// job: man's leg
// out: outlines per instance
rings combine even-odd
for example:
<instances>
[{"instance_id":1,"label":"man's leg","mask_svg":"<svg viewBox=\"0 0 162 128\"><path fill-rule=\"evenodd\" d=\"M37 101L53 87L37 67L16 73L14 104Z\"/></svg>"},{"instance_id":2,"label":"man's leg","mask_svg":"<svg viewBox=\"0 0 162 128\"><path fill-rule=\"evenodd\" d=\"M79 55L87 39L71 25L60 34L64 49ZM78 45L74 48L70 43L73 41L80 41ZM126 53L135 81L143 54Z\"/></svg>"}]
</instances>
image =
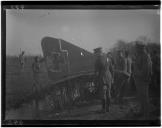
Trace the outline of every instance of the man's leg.
<instances>
[{"instance_id":1,"label":"man's leg","mask_svg":"<svg viewBox=\"0 0 162 128\"><path fill-rule=\"evenodd\" d=\"M111 83L109 83L107 90L107 104L106 108L107 110L105 111L109 112L111 101Z\"/></svg>"},{"instance_id":2,"label":"man's leg","mask_svg":"<svg viewBox=\"0 0 162 128\"><path fill-rule=\"evenodd\" d=\"M148 87L147 82L143 82L142 80L136 80L137 95L138 100L140 104L140 114L144 115L146 118L148 116L149 100L148 91Z\"/></svg>"},{"instance_id":3,"label":"man's leg","mask_svg":"<svg viewBox=\"0 0 162 128\"><path fill-rule=\"evenodd\" d=\"M111 101L111 96L109 88L107 91L107 100L106 111L109 112Z\"/></svg>"},{"instance_id":4,"label":"man's leg","mask_svg":"<svg viewBox=\"0 0 162 128\"><path fill-rule=\"evenodd\" d=\"M38 97L39 93L38 95L38 90L36 81L34 81L32 91L33 89L34 97L34 119L39 119L40 115L39 114L39 101Z\"/></svg>"},{"instance_id":5,"label":"man's leg","mask_svg":"<svg viewBox=\"0 0 162 128\"><path fill-rule=\"evenodd\" d=\"M101 102L101 112L105 112L105 106L106 104L105 99L105 95L104 88L103 87L99 87L99 95Z\"/></svg>"},{"instance_id":6,"label":"man's leg","mask_svg":"<svg viewBox=\"0 0 162 128\"><path fill-rule=\"evenodd\" d=\"M123 80L121 84L121 87L119 89L118 102L121 104L123 104L123 99L125 88L126 82L128 81L124 80Z\"/></svg>"},{"instance_id":7,"label":"man's leg","mask_svg":"<svg viewBox=\"0 0 162 128\"><path fill-rule=\"evenodd\" d=\"M144 88L143 86L143 92L142 105L143 110L142 110L144 114L144 118L147 119L149 118L149 101L148 88L148 84L144 82L143 84Z\"/></svg>"}]
</instances>

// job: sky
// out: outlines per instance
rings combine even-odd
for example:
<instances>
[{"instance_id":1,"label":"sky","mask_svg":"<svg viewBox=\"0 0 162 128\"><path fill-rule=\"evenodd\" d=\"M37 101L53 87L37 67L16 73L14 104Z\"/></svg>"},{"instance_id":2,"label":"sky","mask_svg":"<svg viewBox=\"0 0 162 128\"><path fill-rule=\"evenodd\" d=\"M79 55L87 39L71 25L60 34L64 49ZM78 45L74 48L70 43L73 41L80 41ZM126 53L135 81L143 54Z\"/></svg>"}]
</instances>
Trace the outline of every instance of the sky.
<instances>
[{"instance_id":1,"label":"sky","mask_svg":"<svg viewBox=\"0 0 162 128\"><path fill-rule=\"evenodd\" d=\"M147 36L151 41L159 43L160 41L160 19L159 10L96 10L50 10L32 10L28 9L22 10L12 10L7 9L6 14L6 55L17 55L20 53L20 49L25 51L27 55L35 55L42 54L41 43L42 37L49 36L62 39L70 42L74 44L91 52L93 52L93 49L102 46L104 51L113 47L115 43L119 40L123 40L128 42L133 41L142 36Z\"/></svg>"}]
</instances>

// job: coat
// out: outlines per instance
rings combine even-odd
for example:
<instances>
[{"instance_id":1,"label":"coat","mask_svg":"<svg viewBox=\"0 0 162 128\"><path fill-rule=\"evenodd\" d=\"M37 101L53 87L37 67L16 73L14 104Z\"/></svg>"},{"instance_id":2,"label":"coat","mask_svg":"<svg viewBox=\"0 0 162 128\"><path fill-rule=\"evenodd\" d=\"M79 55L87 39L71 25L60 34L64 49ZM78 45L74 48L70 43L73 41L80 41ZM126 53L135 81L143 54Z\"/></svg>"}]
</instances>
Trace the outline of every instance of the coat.
<instances>
[{"instance_id":1,"label":"coat","mask_svg":"<svg viewBox=\"0 0 162 128\"><path fill-rule=\"evenodd\" d=\"M112 65L110 59L108 59L106 55L101 55L97 57L95 62L95 66L96 82L99 92L99 94L102 98L103 97L104 91L103 87L106 85L108 89L111 89L112 77Z\"/></svg>"},{"instance_id":2,"label":"coat","mask_svg":"<svg viewBox=\"0 0 162 128\"><path fill-rule=\"evenodd\" d=\"M140 55L136 55L135 57L135 61L133 66L133 70L134 76L136 80L139 80L147 82L150 81L152 72L152 62L150 56L147 52L141 52L141 53Z\"/></svg>"}]
</instances>

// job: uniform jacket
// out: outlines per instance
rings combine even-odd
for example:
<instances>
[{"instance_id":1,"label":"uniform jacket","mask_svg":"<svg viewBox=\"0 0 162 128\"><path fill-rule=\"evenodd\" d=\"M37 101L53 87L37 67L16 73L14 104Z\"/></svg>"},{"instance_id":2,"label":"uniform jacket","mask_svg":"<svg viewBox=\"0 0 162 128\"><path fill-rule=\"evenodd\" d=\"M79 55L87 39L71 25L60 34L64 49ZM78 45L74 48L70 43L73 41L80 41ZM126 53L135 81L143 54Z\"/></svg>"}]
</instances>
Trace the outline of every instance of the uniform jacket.
<instances>
[{"instance_id":1,"label":"uniform jacket","mask_svg":"<svg viewBox=\"0 0 162 128\"><path fill-rule=\"evenodd\" d=\"M110 85L112 81L112 69L113 71L112 67L111 60L106 57L107 56L103 54L103 55L97 57L95 63L95 74L97 75L97 79L99 82L99 84L103 84L101 86L105 84L109 84Z\"/></svg>"},{"instance_id":2,"label":"uniform jacket","mask_svg":"<svg viewBox=\"0 0 162 128\"><path fill-rule=\"evenodd\" d=\"M150 80L151 75L152 71L152 62L150 56L147 52L143 52L139 54L138 52L135 57L135 61L133 66L133 70L135 78L135 79L139 79L143 81L147 81L146 82Z\"/></svg>"}]
</instances>

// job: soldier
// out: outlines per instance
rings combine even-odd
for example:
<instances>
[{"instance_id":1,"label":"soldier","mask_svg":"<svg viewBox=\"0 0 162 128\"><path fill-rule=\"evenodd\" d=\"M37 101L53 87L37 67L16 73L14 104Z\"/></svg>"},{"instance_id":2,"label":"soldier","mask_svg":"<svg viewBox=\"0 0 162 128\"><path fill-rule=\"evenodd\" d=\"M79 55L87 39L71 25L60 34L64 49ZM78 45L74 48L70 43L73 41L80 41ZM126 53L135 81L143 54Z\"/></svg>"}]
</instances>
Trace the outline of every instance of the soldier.
<instances>
[{"instance_id":1,"label":"soldier","mask_svg":"<svg viewBox=\"0 0 162 128\"><path fill-rule=\"evenodd\" d=\"M32 65L33 77L34 81L33 85L33 89L31 90L33 90L35 101L34 99L35 103L35 110L36 108L35 113L36 118L39 117L39 104L38 99L39 101L39 95L41 94L39 94L42 88L40 82L40 62L42 62L45 60L43 59L39 59L39 58L37 55L34 59L34 61Z\"/></svg>"},{"instance_id":2,"label":"soldier","mask_svg":"<svg viewBox=\"0 0 162 128\"><path fill-rule=\"evenodd\" d=\"M107 93L107 99L106 97L107 101L107 111L109 111L109 109L111 102L111 91L112 85L114 81L114 67L113 66L114 62L110 52L109 53L107 57L106 64L105 63L106 67L104 80L104 84L105 84L107 88L106 92L107 90L106 95Z\"/></svg>"},{"instance_id":3,"label":"soldier","mask_svg":"<svg viewBox=\"0 0 162 128\"><path fill-rule=\"evenodd\" d=\"M128 70L127 67L127 59L126 59L123 51L118 51L119 56L116 61L115 75L116 79L115 78L116 82L115 80L116 84L116 88L115 88L117 92L116 93L116 97L118 102L122 104L123 103L123 99L122 101L124 94L126 85L126 81L127 82L129 77L129 73L126 71Z\"/></svg>"},{"instance_id":4,"label":"soldier","mask_svg":"<svg viewBox=\"0 0 162 128\"><path fill-rule=\"evenodd\" d=\"M152 71L153 71L152 74L153 72L152 76L153 86L154 84L155 88L159 89L158 86L160 83L160 57L157 55L160 55L160 53L158 54L156 50L153 52L152 59L152 68L153 66Z\"/></svg>"},{"instance_id":5,"label":"soldier","mask_svg":"<svg viewBox=\"0 0 162 128\"><path fill-rule=\"evenodd\" d=\"M133 75L132 74L132 58L130 56L129 51L126 50L125 53L125 57L126 61L125 68L126 71L125 71L128 75L129 76L126 82L126 84L129 84L131 79L132 79Z\"/></svg>"},{"instance_id":6,"label":"soldier","mask_svg":"<svg viewBox=\"0 0 162 128\"><path fill-rule=\"evenodd\" d=\"M126 82L126 85L128 85L127 88L128 86L127 90L131 91L131 90L135 91L135 85L134 81L135 83L134 79L133 70L132 72L133 68L133 59L130 55L129 51L125 51L126 65L126 71L129 75L129 77Z\"/></svg>"},{"instance_id":7,"label":"soldier","mask_svg":"<svg viewBox=\"0 0 162 128\"><path fill-rule=\"evenodd\" d=\"M24 54L25 56L25 51L22 51L19 56L19 61L21 68L19 69L23 70L24 69L25 59Z\"/></svg>"},{"instance_id":8,"label":"soldier","mask_svg":"<svg viewBox=\"0 0 162 128\"><path fill-rule=\"evenodd\" d=\"M114 60L112 56L112 54L113 53L109 52L107 53L107 57L109 61L108 63L110 63L110 70L112 77L112 83L111 84L115 83L114 82L114 74L115 64ZM115 94L115 90L114 86L112 86L111 91L112 98Z\"/></svg>"},{"instance_id":9,"label":"soldier","mask_svg":"<svg viewBox=\"0 0 162 128\"><path fill-rule=\"evenodd\" d=\"M152 63L151 59L149 55L146 51L145 46L144 44L136 43L136 50L135 57L134 68L133 72L134 71L135 84L136 86L138 97L138 101L140 102L141 108L140 114L144 114L145 119L147 119L149 112L149 97L148 92L150 79L152 71Z\"/></svg>"},{"instance_id":10,"label":"soldier","mask_svg":"<svg viewBox=\"0 0 162 128\"><path fill-rule=\"evenodd\" d=\"M106 54L105 56L102 52L102 48L96 48L95 50L94 48L94 53L96 58L95 65L95 69L96 83L98 87L99 91L99 96L102 102L102 111L109 111L110 101L111 96L110 93L111 88L112 76L110 72L110 63L108 63L108 58L107 60Z\"/></svg>"},{"instance_id":11,"label":"soldier","mask_svg":"<svg viewBox=\"0 0 162 128\"><path fill-rule=\"evenodd\" d=\"M126 70L125 67L126 61L124 57L124 52L121 50L116 51L118 52L118 58L117 56L115 67L116 65L115 69L119 71L125 71Z\"/></svg>"},{"instance_id":12,"label":"soldier","mask_svg":"<svg viewBox=\"0 0 162 128\"><path fill-rule=\"evenodd\" d=\"M41 88L40 85L39 81L40 69L40 65L39 58L40 57L36 56L32 65L33 76L34 82L34 86L37 86L35 87L40 89Z\"/></svg>"},{"instance_id":13,"label":"soldier","mask_svg":"<svg viewBox=\"0 0 162 128\"><path fill-rule=\"evenodd\" d=\"M109 59L112 67L112 71L111 72L113 76L114 76L114 73L115 63L113 58L111 52L109 52L108 51L107 56ZM113 78L114 78L114 77L113 77Z\"/></svg>"}]
</instances>

